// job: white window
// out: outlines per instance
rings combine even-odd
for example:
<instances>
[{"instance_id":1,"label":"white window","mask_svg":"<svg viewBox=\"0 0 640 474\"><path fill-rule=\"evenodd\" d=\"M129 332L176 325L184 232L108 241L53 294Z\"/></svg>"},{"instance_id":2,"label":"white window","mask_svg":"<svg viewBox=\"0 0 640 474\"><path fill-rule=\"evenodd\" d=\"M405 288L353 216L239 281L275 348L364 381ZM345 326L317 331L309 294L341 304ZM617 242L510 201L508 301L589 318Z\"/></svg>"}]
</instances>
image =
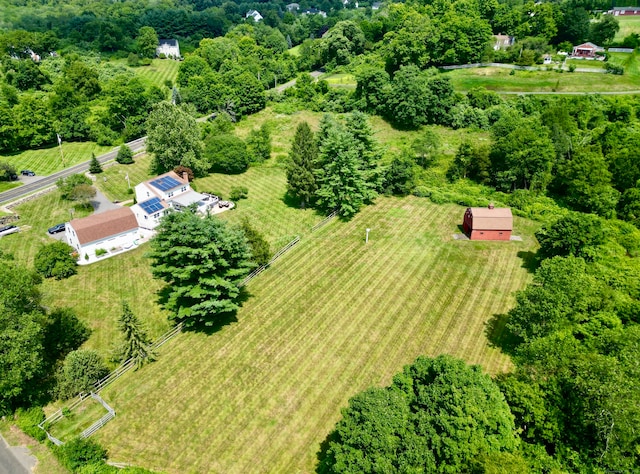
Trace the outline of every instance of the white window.
<instances>
[{"instance_id":1,"label":"white window","mask_svg":"<svg viewBox=\"0 0 640 474\"><path fill-rule=\"evenodd\" d=\"M158 219L158 218L160 214L158 213L156 213L152 216L156 219Z\"/></svg>"},{"instance_id":2,"label":"white window","mask_svg":"<svg viewBox=\"0 0 640 474\"><path fill-rule=\"evenodd\" d=\"M166 195L170 198L175 194L172 192L170 192Z\"/></svg>"},{"instance_id":3,"label":"white window","mask_svg":"<svg viewBox=\"0 0 640 474\"><path fill-rule=\"evenodd\" d=\"M185 186L181 188L181 192L185 192L187 188L186 186Z\"/></svg>"}]
</instances>

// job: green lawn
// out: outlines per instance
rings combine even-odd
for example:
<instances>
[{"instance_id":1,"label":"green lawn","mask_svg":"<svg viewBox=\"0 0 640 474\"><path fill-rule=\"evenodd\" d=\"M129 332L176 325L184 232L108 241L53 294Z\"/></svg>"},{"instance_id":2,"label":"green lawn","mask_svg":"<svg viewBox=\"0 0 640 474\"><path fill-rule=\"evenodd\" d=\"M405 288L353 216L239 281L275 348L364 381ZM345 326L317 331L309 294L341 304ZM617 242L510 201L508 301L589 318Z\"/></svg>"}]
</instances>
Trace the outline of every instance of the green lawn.
<instances>
[{"instance_id":1,"label":"green lawn","mask_svg":"<svg viewBox=\"0 0 640 474\"><path fill-rule=\"evenodd\" d=\"M175 83L179 66L182 62L169 59L153 59L151 65L147 66L141 66L133 68L130 68L133 72L143 78L147 79L149 83L153 84L161 88L165 87L165 81L170 80ZM115 62L127 66L127 59L114 61Z\"/></svg>"},{"instance_id":2,"label":"green lawn","mask_svg":"<svg viewBox=\"0 0 640 474\"><path fill-rule=\"evenodd\" d=\"M96 183L100 190L112 201L125 201L133 199L133 194L128 192L130 182L132 189L141 182L149 179L152 177L149 172L151 159L150 155L144 154L139 154L134 158L135 163L128 165L121 165L116 163L110 166L105 168ZM129 181L125 178L129 175ZM107 178L105 182L103 178Z\"/></svg>"},{"instance_id":3,"label":"green lawn","mask_svg":"<svg viewBox=\"0 0 640 474\"><path fill-rule=\"evenodd\" d=\"M352 74L344 73L336 73L334 74L329 74L321 76L320 78L328 82L329 85L335 87L355 88L357 85L356 77Z\"/></svg>"},{"instance_id":4,"label":"green lawn","mask_svg":"<svg viewBox=\"0 0 640 474\"><path fill-rule=\"evenodd\" d=\"M609 61L613 64L620 65L624 67L624 75L631 77L635 77L640 87L640 63L639 54L637 50L632 53L609 53L610 57Z\"/></svg>"},{"instance_id":5,"label":"green lawn","mask_svg":"<svg viewBox=\"0 0 640 474\"><path fill-rule=\"evenodd\" d=\"M519 92L591 92L640 90L640 82L636 74L626 74L622 76L607 74L582 73L576 72L572 73L568 72L561 73L554 71L516 71L514 75L510 75L511 70L502 68L488 67L484 68L471 68L444 72L451 80L455 90L465 91L477 87L484 87L489 90Z\"/></svg>"},{"instance_id":6,"label":"green lawn","mask_svg":"<svg viewBox=\"0 0 640 474\"><path fill-rule=\"evenodd\" d=\"M84 400L67 415L53 424L48 429L49 433L60 440L65 442L79 436L84 430L88 428L100 419L100 418L108 413L102 404L90 397Z\"/></svg>"},{"instance_id":7,"label":"green lawn","mask_svg":"<svg viewBox=\"0 0 640 474\"><path fill-rule=\"evenodd\" d=\"M0 182L0 192L3 192L17 187L21 185L23 183L14 181L15 182L1 181Z\"/></svg>"},{"instance_id":8,"label":"green lawn","mask_svg":"<svg viewBox=\"0 0 640 474\"><path fill-rule=\"evenodd\" d=\"M604 70L604 61L591 60L571 59L566 59L566 66L568 67L572 65L577 68L599 70Z\"/></svg>"},{"instance_id":9,"label":"green lawn","mask_svg":"<svg viewBox=\"0 0 640 474\"><path fill-rule=\"evenodd\" d=\"M6 155L0 155L0 161L6 161L16 168L16 170L27 169L34 171L37 175L48 175L65 168L91 159L92 152L98 156L112 149L112 147L100 146L93 142L62 142L64 160L63 164L59 146L25 151L16 154Z\"/></svg>"},{"instance_id":10,"label":"green lawn","mask_svg":"<svg viewBox=\"0 0 640 474\"><path fill-rule=\"evenodd\" d=\"M636 33L640 34L640 16L619 16L615 18L619 21L620 28L615 37L614 38L615 42L621 41L627 36L632 33Z\"/></svg>"},{"instance_id":11,"label":"green lawn","mask_svg":"<svg viewBox=\"0 0 640 474\"><path fill-rule=\"evenodd\" d=\"M491 374L509 369L509 358L490 345L486 337L487 321L513 305L513 291L522 288L530 279L519 254L535 250L531 224L516 218L516 231L523 236L524 242L485 243L453 240L451 236L457 231L465 208L453 205L437 206L423 198L380 198L376 205L365 208L350 223L336 220L309 236L248 286L251 295L234 322L212 335L189 333L180 335L162 348L157 362L124 376L102 393L119 415L96 435L115 461L130 462L171 473L196 472L228 473L267 472L312 472L320 445L340 416L340 410L355 393L369 386L389 384L391 377L419 355L449 353L481 365ZM372 228L369 244L364 243L365 228Z\"/></svg>"}]
</instances>

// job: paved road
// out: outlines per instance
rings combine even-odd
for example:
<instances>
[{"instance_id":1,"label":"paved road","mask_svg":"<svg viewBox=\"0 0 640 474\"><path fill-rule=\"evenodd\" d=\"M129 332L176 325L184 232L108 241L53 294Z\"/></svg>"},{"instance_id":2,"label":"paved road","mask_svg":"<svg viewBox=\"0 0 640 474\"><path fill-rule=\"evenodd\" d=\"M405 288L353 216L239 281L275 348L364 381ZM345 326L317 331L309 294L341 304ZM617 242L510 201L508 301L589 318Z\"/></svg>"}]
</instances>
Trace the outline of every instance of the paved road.
<instances>
[{"instance_id":1,"label":"paved road","mask_svg":"<svg viewBox=\"0 0 640 474\"><path fill-rule=\"evenodd\" d=\"M0 204L6 203L45 188L54 184L58 179L87 171L89 167L90 160L88 160L48 176L41 177L16 188L0 193ZM134 154L144 149L147 137L143 137L126 144L130 147ZM96 158L102 163L104 163L115 158L118 152L117 148Z\"/></svg>"},{"instance_id":2,"label":"paved road","mask_svg":"<svg viewBox=\"0 0 640 474\"><path fill-rule=\"evenodd\" d=\"M85 172L89 167L90 160L65 169L54 174L30 181L16 188L0 193L0 205L17 199L45 188L54 184L58 179L79 173ZM145 148L146 140L146 136L127 143L134 153L138 152ZM96 158L102 163L114 159L117 155L118 149L111 151ZM281 92L295 85L296 81L295 79L277 87L276 91ZM317 78L324 72L317 70L310 73L313 78ZM209 115L197 119L198 122L206 121L209 117Z\"/></svg>"},{"instance_id":3,"label":"paved road","mask_svg":"<svg viewBox=\"0 0 640 474\"><path fill-rule=\"evenodd\" d=\"M287 89L294 86L296 82L296 78L292 80L287 82L275 88L276 92L282 92ZM324 72L317 70L316 71L312 71L310 74L314 79L319 77Z\"/></svg>"},{"instance_id":4,"label":"paved road","mask_svg":"<svg viewBox=\"0 0 640 474\"><path fill-rule=\"evenodd\" d=\"M31 470L35 463L35 458L29 454L28 448L16 447L9 447L5 440L0 435L0 474L28 474L32 472Z\"/></svg>"}]
</instances>

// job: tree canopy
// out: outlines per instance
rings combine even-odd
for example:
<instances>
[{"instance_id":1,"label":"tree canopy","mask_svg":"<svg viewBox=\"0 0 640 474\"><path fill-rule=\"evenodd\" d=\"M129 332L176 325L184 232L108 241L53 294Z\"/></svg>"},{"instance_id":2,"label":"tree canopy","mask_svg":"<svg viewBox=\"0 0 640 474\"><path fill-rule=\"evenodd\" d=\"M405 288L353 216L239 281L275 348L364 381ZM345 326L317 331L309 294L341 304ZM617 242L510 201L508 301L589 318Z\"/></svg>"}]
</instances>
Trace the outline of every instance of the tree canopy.
<instances>
[{"instance_id":1,"label":"tree canopy","mask_svg":"<svg viewBox=\"0 0 640 474\"><path fill-rule=\"evenodd\" d=\"M190 211L171 213L163 218L157 229L158 233L152 240L150 255L153 275L166 283L167 298L164 305L173 313L173 319L184 322L187 327L214 326L220 318L234 313L240 306L240 289L239 284L253 266L247 241L242 230L232 228L223 221L211 216L201 217Z\"/></svg>"}]
</instances>

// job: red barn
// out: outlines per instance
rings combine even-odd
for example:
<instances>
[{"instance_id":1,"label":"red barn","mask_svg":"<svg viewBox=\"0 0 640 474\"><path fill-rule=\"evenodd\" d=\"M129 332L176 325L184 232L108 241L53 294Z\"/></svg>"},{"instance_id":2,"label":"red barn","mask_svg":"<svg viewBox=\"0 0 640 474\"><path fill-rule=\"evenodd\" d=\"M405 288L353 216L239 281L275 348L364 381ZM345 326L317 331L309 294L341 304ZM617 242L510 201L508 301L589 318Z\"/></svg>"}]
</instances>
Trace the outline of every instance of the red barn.
<instances>
[{"instance_id":1,"label":"red barn","mask_svg":"<svg viewBox=\"0 0 640 474\"><path fill-rule=\"evenodd\" d=\"M463 226L464 232L468 235L471 240L510 240L513 226L513 217L510 208L496 208L492 205L486 208L468 208L465 213L464 217Z\"/></svg>"}]
</instances>

